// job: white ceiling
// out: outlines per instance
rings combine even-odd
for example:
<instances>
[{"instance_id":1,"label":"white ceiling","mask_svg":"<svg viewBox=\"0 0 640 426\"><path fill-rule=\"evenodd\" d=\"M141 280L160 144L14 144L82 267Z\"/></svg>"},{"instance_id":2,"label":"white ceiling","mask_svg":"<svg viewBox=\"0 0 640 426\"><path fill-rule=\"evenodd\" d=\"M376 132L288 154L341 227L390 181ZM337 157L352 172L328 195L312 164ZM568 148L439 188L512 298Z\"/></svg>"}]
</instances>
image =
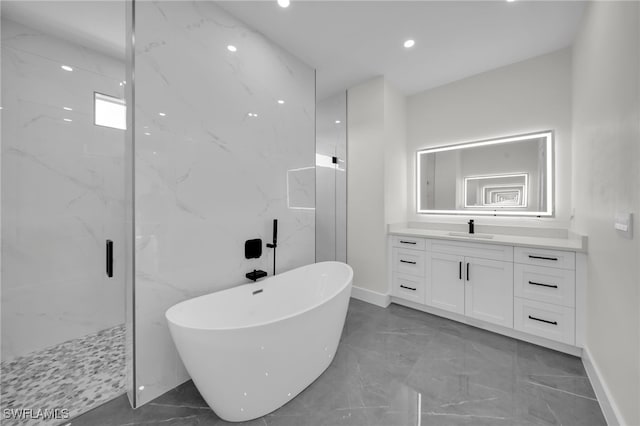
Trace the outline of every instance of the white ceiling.
<instances>
[{"instance_id":1,"label":"white ceiling","mask_svg":"<svg viewBox=\"0 0 640 426\"><path fill-rule=\"evenodd\" d=\"M339 0L329 1L293 0L287 9L279 8L275 0L251 1L217 1L229 12L289 51L317 70L317 95L321 99L378 75L383 75L397 88L408 95L499 67L569 46L574 39L585 4L579 1L423 1L355 1ZM3 16L117 57L124 58L125 25L123 1L15 1L1 0ZM408 38L416 39L416 46L406 51L401 44Z\"/></svg>"},{"instance_id":2,"label":"white ceiling","mask_svg":"<svg viewBox=\"0 0 640 426\"><path fill-rule=\"evenodd\" d=\"M244 22L317 69L317 91L319 100L375 76L384 75L391 84L406 94L411 94L569 46L573 42L585 4L577 1L349 1L318 1L292 0L289 9L278 8L275 0L267 1L223 1L217 3ZM416 45L407 51L401 46L406 38L416 39Z\"/></svg>"}]
</instances>

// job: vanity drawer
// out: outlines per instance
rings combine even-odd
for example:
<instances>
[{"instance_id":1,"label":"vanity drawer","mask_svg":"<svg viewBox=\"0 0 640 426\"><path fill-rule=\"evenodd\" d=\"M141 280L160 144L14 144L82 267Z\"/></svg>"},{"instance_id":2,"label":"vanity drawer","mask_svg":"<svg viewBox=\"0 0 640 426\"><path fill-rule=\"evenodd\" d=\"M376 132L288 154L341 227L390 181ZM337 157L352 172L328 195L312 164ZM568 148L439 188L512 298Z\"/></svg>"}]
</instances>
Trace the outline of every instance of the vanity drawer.
<instances>
[{"instance_id":1,"label":"vanity drawer","mask_svg":"<svg viewBox=\"0 0 640 426\"><path fill-rule=\"evenodd\" d=\"M518 297L575 308L575 272L570 270L521 264L514 264L514 295Z\"/></svg>"},{"instance_id":2,"label":"vanity drawer","mask_svg":"<svg viewBox=\"0 0 640 426\"><path fill-rule=\"evenodd\" d=\"M392 295L401 298L423 304L425 303L425 289L424 278L395 272L393 275L393 282Z\"/></svg>"},{"instance_id":3,"label":"vanity drawer","mask_svg":"<svg viewBox=\"0 0 640 426\"><path fill-rule=\"evenodd\" d=\"M425 275L425 252L400 248L393 248L393 271L422 277Z\"/></svg>"},{"instance_id":4,"label":"vanity drawer","mask_svg":"<svg viewBox=\"0 0 640 426\"><path fill-rule=\"evenodd\" d=\"M521 247L515 247L514 254L514 261L518 263L568 269L575 269L575 253L573 252L553 250Z\"/></svg>"},{"instance_id":5,"label":"vanity drawer","mask_svg":"<svg viewBox=\"0 0 640 426\"><path fill-rule=\"evenodd\" d=\"M513 246L508 246L471 242L463 242L440 239L432 239L430 250L434 252L479 258L484 259L504 261L510 262L513 261Z\"/></svg>"},{"instance_id":6,"label":"vanity drawer","mask_svg":"<svg viewBox=\"0 0 640 426\"><path fill-rule=\"evenodd\" d=\"M410 237L400 236L393 236L392 243L393 247L406 248L417 250L425 250L426 245L425 244L425 239L423 238Z\"/></svg>"},{"instance_id":7,"label":"vanity drawer","mask_svg":"<svg viewBox=\"0 0 640 426\"><path fill-rule=\"evenodd\" d=\"M515 297L514 300L514 329L541 337L573 345L575 342L575 310L571 308Z\"/></svg>"}]
</instances>

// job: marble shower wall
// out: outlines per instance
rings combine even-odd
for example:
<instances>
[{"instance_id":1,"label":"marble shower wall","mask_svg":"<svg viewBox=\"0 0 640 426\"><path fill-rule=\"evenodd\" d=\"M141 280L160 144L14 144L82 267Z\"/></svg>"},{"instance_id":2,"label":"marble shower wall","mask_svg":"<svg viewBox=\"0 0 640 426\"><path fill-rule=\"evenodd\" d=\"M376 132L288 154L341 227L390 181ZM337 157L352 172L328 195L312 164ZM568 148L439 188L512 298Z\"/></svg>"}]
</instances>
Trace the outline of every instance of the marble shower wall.
<instances>
[{"instance_id":1,"label":"marble shower wall","mask_svg":"<svg viewBox=\"0 0 640 426\"><path fill-rule=\"evenodd\" d=\"M123 97L124 63L120 60L2 18L2 285L1 300L2 322L2 362L19 356L124 323L123 240L124 177L123 168L124 131L94 126L93 121L93 91ZM105 238L115 240L115 276L110 279L105 276ZM72 73L60 68L63 64L73 67Z\"/></svg>"},{"instance_id":2,"label":"marble shower wall","mask_svg":"<svg viewBox=\"0 0 640 426\"><path fill-rule=\"evenodd\" d=\"M137 406L145 403L188 379L170 336L164 314L169 307L182 300L246 283L245 273L257 268L272 273L272 250L264 247L262 259L244 259L244 241L262 237L264 244L272 239L272 219L279 219L278 273L315 261L315 71L246 26L211 2L140 2L135 3L135 198L136 266L135 301Z\"/></svg>"}]
</instances>

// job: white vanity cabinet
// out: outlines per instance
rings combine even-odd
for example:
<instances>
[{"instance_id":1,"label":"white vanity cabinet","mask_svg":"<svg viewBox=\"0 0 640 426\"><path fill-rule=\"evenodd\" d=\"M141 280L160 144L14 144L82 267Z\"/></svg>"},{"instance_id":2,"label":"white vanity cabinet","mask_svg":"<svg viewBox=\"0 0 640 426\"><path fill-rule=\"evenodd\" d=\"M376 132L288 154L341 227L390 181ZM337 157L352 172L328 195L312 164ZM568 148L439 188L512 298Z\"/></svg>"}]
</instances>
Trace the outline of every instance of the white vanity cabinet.
<instances>
[{"instance_id":1,"label":"white vanity cabinet","mask_svg":"<svg viewBox=\"0 0 640 426\"><path fill-rule=\"evenodd\" d=\"M585 273L575 251L509 245L505 243L439 238L424 238L392 234L390 240L391 298L393 302L507 335L577 355L582 345L584 305L584 283L578 288L578 278L584 281Z\"/></svg>"},{"instance_id":2,"label":"white vanity cabinet","mask_svg":"<svg viewBox=\"0 0 640 426\"><path fill-rule=\"evenodd\" d=\"M425 293L425 264L426 258L425 247L426 239L414 238L394 237L392 240L392 294L394 296L419 303L424 303Z\"/></svg>"},{"instance_id":3,"label":"white vanity cabinet","mask_svg":"<svg viewBox=\"0 0 640 426\"><path fill-rule=\"evenodd\" d=\"M513 278L512 247L498 246L489 246L482 244L461 244L457 242L438 241L431 244L431 251L427 256L426 304L441 309L506 327L513 327ZM456 255L451 252L471 254L473 256Z\"/></svg>"},{"instance_id":4,"label":"white vanity cabinet","mask_svg":"<svg viewBox=\"0 0 640 426\"><path fill-rule=\"evenodd\" d=\"M571 252L515 247L515 299L514 328L527 333L573 345L575 341L575 264L575 253Z\"/></svg>"}]
</instances>

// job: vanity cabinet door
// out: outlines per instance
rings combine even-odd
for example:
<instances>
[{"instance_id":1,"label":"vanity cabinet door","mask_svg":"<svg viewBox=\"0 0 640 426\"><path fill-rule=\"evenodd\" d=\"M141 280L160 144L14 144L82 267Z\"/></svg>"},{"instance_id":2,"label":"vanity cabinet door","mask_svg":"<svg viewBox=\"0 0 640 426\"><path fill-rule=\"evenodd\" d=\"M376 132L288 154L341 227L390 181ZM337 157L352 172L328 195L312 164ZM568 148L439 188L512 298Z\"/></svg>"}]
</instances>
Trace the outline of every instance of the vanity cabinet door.
<instances>
[{"instance_id":1,"label":"vanity cabinet door","mask_svg":"<svg viewBox=\"0 0 640 426\"><path fill-rule=\"evenodd\" d=\"M440 253L431 253L428 257L428 264L427 273L428 277L427 300L427 304L434 307L448 311L464 315L465 311L464 265L464 257L456 255Z\"/></svg>"},{"instance_id":2,"label":"vanity cabinet door","mask_svg":"<svg viewBox=\"0 0 640 426\"><path fill-rule=\"evenodd\" d=\"M465 271L465 315L471 317L488 322L511 328L513 327L513 263L491 260L466 257L464 267Z\"/></svg>"}]
</instances>

